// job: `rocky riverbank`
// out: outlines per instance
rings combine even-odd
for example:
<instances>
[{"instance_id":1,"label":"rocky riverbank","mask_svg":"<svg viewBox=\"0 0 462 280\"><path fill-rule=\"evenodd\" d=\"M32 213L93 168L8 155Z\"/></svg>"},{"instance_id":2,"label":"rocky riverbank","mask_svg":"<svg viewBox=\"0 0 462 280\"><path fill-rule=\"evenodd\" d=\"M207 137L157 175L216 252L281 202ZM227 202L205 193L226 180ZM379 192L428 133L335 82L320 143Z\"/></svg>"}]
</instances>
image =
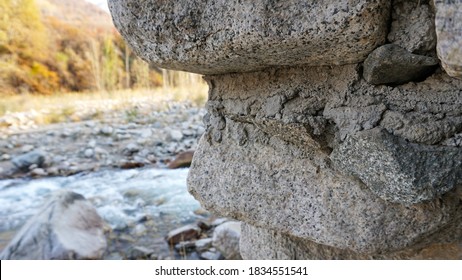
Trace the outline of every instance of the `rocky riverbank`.
<instances>
[{"instance_id":1,"label":"rocky riverbank","mask_svg":"<svg viewBox=\"0 0 462 280\"><path fill-rule=\"evenodd\" d=\"M165 174L150 174L148 169L164 169L181 152L194 150L198 140L205 130L202 121L205 111L189 102L179 102L163 98L154 101L145 99L128 101L122 108L111 103L82 106L72 114L65 118L69 121L48 125L39 125L35 120L46 117L51 111L47 110L5 114L0 119L0 179L15 179L5 183L0 189L11 189L16 197L17 178L40 182L35 192L45 198L54 188L71 189L81 193L95 206L105 222L105 233L107 247L102 258L107 259L211 259L238 258L232 248L238 248L239 233L232 221L214 216L197 206L193 213L171 214L180 209L171 210L175 194L168 194L161 189L175 188L187 194L185 178L182 188L176 182L171 186L162 186L171 183ZM6 221L0 235L0 250L7 245L24 220L12 218ZM141 171L122 175L118 170L142 167ZM118 190L111 198L102 198L110 187ZM37 211L38 203L34 202L33 211L23 216L29 217ZM13 217L7 208L0 214ZM159 199L154 192L163 192ZM106 188L102 181L112 186ZM49 188L42 186L48 184L54 185ZM176 177L184 177L180 171ZM189 208L181 211L191 212Z\"/></svg>"},{"instance_id":2,"label":"rocky riverbank","mask_svg":"<svg viewBox=\"0 0 462 280\"><path fill-rule=\"evenodd\" d=\"M133 101L122 110L110 109L112 107L102 104L95 105L78 111L67 118L81 120L74 122L68 122L42 126L36 125L35 120L51 113L50 111L37 111L8 114L0 118L0 179L24 177L65 176L78 173L95 171L112 168L123 169L146 166L159 167L165 167L178 153L188 150L194 150L198 140L204 131L202 121L205 111L188 102L177 102L166 99L161 99L154 102L147 100Z\"/></svg>"}]
</instances>

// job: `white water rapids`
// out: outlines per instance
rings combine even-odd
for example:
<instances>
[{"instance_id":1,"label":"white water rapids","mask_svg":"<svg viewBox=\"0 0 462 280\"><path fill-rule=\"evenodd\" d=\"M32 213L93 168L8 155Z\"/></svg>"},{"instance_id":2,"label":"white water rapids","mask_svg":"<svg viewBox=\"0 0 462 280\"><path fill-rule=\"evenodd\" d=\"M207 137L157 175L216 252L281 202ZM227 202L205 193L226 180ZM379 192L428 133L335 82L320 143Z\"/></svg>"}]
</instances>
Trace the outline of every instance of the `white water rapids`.
<instances>
[{"instance_id":1,"label":"white water rapids","mask_svg":"<svg viewBox=\"0 0 462 280\"><path fill-rule=\"evenodd\" d=\"M163 169L133 169L118 171L109 170L93 173L77 175L66 177L57 177L38 179L17 179L0 181L0 233L17 229L33 215L52 192L59 189L68 189L80 194L93 203L101 217L108 223L113 230L122 230L135 224L139 221L147 218L157 222L160 236L173 228L189 222L197 218L194 211L200 208L200 204L187 192L186 181L188 169L167 170Z\"/></svg>"}]
</instances>

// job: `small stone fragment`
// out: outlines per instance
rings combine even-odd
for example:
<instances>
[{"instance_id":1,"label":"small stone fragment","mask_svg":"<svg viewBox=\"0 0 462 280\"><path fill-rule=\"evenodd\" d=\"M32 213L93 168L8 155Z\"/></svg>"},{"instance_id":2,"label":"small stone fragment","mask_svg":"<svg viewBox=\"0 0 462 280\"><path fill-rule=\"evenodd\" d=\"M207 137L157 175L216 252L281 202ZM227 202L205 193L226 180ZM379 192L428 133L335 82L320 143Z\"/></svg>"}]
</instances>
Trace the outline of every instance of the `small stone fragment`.
<instances>
[{"instance_id":1,"label":"small stone fragment","mask_svg":"<svg viewBox=\"0 0 462 280\"><path fill-rule=\"evenodd\" d=\"M167 167L170 169L175 169L179 168L188 167L190 166L193 158L194 152L195 151L184 151L186 152L181 152L181 153L177 155L173 161L169 163Z\"/></svg>"},{"instance_id":2,"label":"small stone fragment","mask_svg":"<svg viewBox=\"0 0 462 280\"><path fill-rule=\"evenodd\" d=\"M200 234L201 233L201 229L196 225L194 224L190 224L192 225L187 225L177 229L170 231L167 236L167 240L169 244L176 244L182 241L185 241L197 238Z\"/></svg>"},{"instance_id":3,"label":"small stone fragment","mask_svg":"<svg viewBox=\"0 0 462 280\"><path fill-rule=\"evenodd\" d=\"M395 85L417 80L421 80L430 75L439 61L435 58L413 54L395 44L388 44L378 48L371 53L364 62L364 67L363 76L368 83L376 85L385 84L391 84Z\"/></svg>"}]
</instances>

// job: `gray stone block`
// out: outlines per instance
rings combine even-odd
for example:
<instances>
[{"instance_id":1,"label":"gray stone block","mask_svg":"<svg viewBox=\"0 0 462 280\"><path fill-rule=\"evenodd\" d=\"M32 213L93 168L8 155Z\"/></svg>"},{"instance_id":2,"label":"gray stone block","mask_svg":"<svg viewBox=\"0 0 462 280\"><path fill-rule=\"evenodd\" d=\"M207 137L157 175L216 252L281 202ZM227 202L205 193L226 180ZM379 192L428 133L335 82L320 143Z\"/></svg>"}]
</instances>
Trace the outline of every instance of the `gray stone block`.
<instances>
[{"instance_id":1,"label":"gray stone block","mask_svg":"<svg viewBox=\"0 0 462 280\"><path fill-rule=\"evenodd\" d=\"M116 26L137 54L159 67L206 74L253 71L274 66L311 65L339 65L360 62L374 49L385 41L387 30L387 20L390 9L390 0L364 0L342 1L325 0L308 2L301 0L279 1L226 1L222 0L206 1L202 0L166 1L147 0L143 1L114 0L108 2Z\"/></svg>"}]
</instances>

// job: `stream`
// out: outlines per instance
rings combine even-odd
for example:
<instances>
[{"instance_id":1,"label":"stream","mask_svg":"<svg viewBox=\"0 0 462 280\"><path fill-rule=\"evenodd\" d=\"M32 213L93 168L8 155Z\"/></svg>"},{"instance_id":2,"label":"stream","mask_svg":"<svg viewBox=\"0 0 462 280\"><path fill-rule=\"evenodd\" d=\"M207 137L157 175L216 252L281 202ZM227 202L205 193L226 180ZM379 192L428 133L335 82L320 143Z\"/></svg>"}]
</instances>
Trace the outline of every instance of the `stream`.
<instances>
[{"instance_id":1,"label":"stream","mask_svg":"<svg viewBox=\"0 0 462 280\"><path fill-rule=\"evenodd\" d=\"M200 204L187 191L186 180L189 169L170 169L151 169L110 170L64 177L52 177L40 179L16 179L0 181L0 250L4 248L15 232L33 215L52 192L59 189L71 190L82 195L94 205L100 215L112 230L120 232L124 231L130 232L145 221L149 220L151 238L159 238L164 236L171 230L192 222L203 216L199 216L194 212L200 208Z\"/></svg>"}]
</instances>

